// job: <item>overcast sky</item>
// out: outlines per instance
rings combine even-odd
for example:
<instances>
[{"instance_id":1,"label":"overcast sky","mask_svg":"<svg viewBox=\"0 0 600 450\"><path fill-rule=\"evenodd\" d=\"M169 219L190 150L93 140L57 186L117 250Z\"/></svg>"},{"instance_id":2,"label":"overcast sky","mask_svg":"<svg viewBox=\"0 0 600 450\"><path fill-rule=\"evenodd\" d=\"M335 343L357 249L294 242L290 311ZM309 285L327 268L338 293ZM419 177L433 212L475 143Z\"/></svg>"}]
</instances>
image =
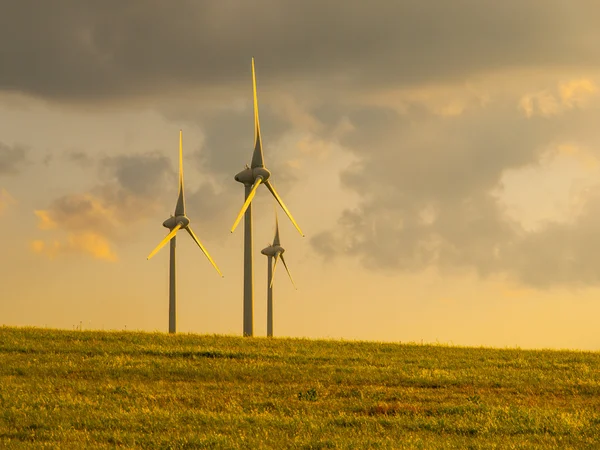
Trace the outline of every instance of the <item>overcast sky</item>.
<instances>
[{"instance_id":1,"label":"overcast sky","mask_svg":"<svg viewBox=\"0 0 600 450\"><path fill-rule=\"evenodd\" d=\"M275 279L275 335L503 346L599 349L600 339L594 318L600 316L600 55L600 3L590 0L480 1L244 1L0 1L0 231L4 237L0 257L0 324L21 325L167 331L168 249L164 249L148 262L145 257L168 232L160 225L174 211L177 189L178 131L183 130L187 212L193 228L225 275L222 280L186 233L178 239L178 327L181 332L242 334L242 228L228 232L243 202L243 186L232 179L250 161L253 144L251 57L255 57L264 152L273 182L306 235L303 239L279 209L282 242L298 291L280 270ZM254 206L255 335L266 334L266 259L259 251L272 240L274 227L273 201L267 189L259 189Z\"/></svg>"}]
</instances>

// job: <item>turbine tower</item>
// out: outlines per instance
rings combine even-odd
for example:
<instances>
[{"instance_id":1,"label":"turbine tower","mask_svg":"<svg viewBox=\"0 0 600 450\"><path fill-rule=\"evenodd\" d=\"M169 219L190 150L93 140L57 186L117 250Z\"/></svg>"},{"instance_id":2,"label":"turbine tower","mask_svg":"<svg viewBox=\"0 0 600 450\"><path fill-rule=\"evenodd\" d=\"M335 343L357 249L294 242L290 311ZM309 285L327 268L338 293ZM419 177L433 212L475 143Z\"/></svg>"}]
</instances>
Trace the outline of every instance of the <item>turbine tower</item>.
<instances>
[{"instance_id":1,"label":"turbine tower","mask_svg":"<svg viewBox=\"0 0 600 450\"><path fill-rule=\"evenodd\" d=\"M163 222L163 226L169 229L170 232L147 257L148 260L154 256L166 243L170 241L170 267L169 290L169 333L176 333L176 328L176 233L181 229L185 229L196 243L222 278L223 276L221 272L207 251L189 226L190 220L185 213L185 207L183 177L182 146L182 132L180 129L179 142L179 190L174 215Z\"/></svg>"},{"instance_id":2,"label":"turbine tower","mask_svg":"<svg viewBox=\"0 0 600 450\"><path fill-rule=\"evenodd\" d=\"M252 247L252 226L251 203L259 186L263 183L274 197L301 235L305 237L296 222L269 180L272 173L265 167L260 130L254 59L252 57L252 75L253 83L255 143L250 168L246 165L245 169L237 174L233 179L245 185L245 202L231 229L232 234L245 212L244 231L244 280L243 303L243 336L253 336L253 270Z\"/></svg>"},{"instance_id":3,"label":"turbine tower","mask_svg":"<svg viewBox=\"0 0 600 450\"><path fill-rule=\"evenodd\" d=\"M279 258L280 258L285 267L294 288L297 289L284 258L283 254L285 250L280 244L279 230L277 216L276 214L276 224L275 235L272 243L260 252L268 257L268 272L267 303L267 337L273 337L273 283L276 266Z\"/></svg>"}]
</instances>

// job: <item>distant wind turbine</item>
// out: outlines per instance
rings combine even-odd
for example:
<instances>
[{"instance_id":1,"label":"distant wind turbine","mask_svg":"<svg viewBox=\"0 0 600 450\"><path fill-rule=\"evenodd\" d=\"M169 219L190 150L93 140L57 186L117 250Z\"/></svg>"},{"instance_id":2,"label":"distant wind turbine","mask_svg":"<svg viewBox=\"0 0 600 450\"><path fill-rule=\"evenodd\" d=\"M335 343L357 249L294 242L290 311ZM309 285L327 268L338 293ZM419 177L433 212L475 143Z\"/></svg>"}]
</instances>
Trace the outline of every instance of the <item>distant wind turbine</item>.
<instances>
[{"instance_id":1,"label":"distant wind turbine","mask_svg":"<svg viewBox=\"0 0 600 450\"><path fill-rule=\"evenodd\" d=\"M273 287L274 275L278 259L280 259L284 265L294 288L297 289L283 255L285 249L281 246L280 241L277 214L276 217L276 224L275 235L272 243L260 252L268 257L268 270L267 305L267 337L273 337Z\"/></svg>"},{"instance_id":2,"label":"distant wind turbine","mask_svg":"<svg viewBox=\"0 0 600 450\"><path fill-rule=\"evenodd\" d=\"M245 202L231 229L232 234L245 212L244 249L244 281L243 304L243 336L253 336L253 270L252 247L252 226L251 203L259 186L263 183L274 197L298 231L304 237L303 233L269 180L271 173L265 166L264 161L259 121L258 105L254 61L252 57L253 95L254 99L255 144L251 164L233 178L245 186Z\"/></svg>"},{"instance_id":3,"label":"distant wind turbine","mask_svg":"<svg viewBox=\"0 0 600 450\"><path fill-rule=\"evenodd\" d=\"M163 226L169 229L170 232L147 257L148 260L154 256L166 243L170 241L170 271L169 294L169 333L176 333L176 328L176 233L181 229L185 229L196 243L222 278L223 276L221 272L207 251L189 226L190 220L185 213L184 187L183 180L182 143L182 132L180 129L179 150L179 191L174 215L163 222Z\"/></svg>"}]
</instances>

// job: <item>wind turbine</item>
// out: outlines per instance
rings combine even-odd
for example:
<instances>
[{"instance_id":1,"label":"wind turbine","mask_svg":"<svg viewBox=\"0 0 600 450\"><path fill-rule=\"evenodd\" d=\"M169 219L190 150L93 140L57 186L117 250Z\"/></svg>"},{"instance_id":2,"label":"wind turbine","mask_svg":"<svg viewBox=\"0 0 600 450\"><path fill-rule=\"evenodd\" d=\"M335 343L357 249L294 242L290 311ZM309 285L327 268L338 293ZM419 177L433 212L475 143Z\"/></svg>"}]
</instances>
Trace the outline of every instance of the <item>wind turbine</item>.
<instances>
[{"instance_id":1,"label":"wind turbine","mask_svg":"<svg viewBox=\"0 0 600 450\"><path fill-rule=\"evenodd\" d=\"M185 207L183 177L182 146L182 132L180 129L179 142L179 190L174 215L163 222L163 226L169 229L170 232L147 257L148 260L154 256L166 243L170 241L170 271L169 294L169 333L176 333L176 328L176 233L181 229L185 229L190 235L219 274L223 277L221 272L207 251L189 226L190 220L185 213Z\"/></svg>"},{"instance_id":2,"label":"wind turbine","mask_svg":"<svg viewBox=\"0 0 600 450\"><path fill-rule=\"evenodd\" d=\"M259 186L263 183L274 197L298 231L304 237L303 233L269 180L272 173L265 167L259 121L258 105L254 61L252 57L252 75L253 83L255 144L250 167L246 165L245 169L237 174L233 179L245 185L245 202L231 229L232 234L245 213L244 230L244 280L243 303L243 336L253 336L253 270L252 247L252 226L251 203Z\"/></svg>"},{"instance_id":3,"label":"wind turbine","mask_svg":"<svg viewBox=\"0 0 600 450\"><path fill-rule=\"evenodd\" d=\"M268 257L268 277L267 300L267 337L273 337L273 287L274 275L278 259L280 259L284 265L294 288L297 289L290 272L285 261L283 254L285 250L280 244L279 230L277 216L276 214L276 228L273 243L262 250L261 253ZM274 262L272 261L274 257Z\"/></svg>"}]
</instances>

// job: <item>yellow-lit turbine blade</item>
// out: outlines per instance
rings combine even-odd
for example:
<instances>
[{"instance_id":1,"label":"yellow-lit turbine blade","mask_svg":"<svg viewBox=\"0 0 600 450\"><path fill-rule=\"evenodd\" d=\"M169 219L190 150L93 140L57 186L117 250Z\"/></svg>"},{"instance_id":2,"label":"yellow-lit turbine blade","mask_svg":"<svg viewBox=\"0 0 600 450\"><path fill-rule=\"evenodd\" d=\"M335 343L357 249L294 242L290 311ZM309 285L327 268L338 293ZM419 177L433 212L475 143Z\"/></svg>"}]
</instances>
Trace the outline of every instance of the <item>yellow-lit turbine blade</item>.
<instances>
[{"instance_id":1,"label":"yellow-lit turbine blade","mask_svg":"<svg viewBox=\"0 0 600 450\"><path fill-rule=\"evenodd\" d=\"M184 186L183 185L183 172L182 151L182 130L180 130L179 149L179 177L180 187Z\"/></svg>"},{"instance_id":2,"label":"yellow-lit turbine blade","mask_svg":"<svg viewBox=\"0 0 600 450\"><path fill-rule=\"evenodd\" d=\"M177 232L181 227L181 225L179 222L173 229L158 245L149 255L146 260L148 260L152 257L168 242L174 237Z\"/></svg>"},{"instance_id":3,"label":"yellow-lit turbine blade","mask_svg":"<svg viewBox=\"0 0 600 450\"><path fill-rule=\"evenodd\" d=\"M182 145L182 130L180 130L179 141L179 185L177 202L175 210L175 216L181 215L185 215L184 183L183 178L183 168Z\"/></svg>"},{"instance_id":4,"label":"yellow-lit turbine blade","mask_svg":"<svg viewBox=\"0 0 600 450\"><path fill-rule=\"evenodd\" d=\"M273 285L275 270L280 253L276 253L273 267L271 280L269 288L270 287L274 286Z\"/></svg>"},{"instance_id":5,"label":"yellow-lit turbine blade","mask_svg":"<svg viewBox=\"0 0 600 450\"><path fill-rule=\"evenodd\" d=\"M256 193L257 189L262 182L262 177L258 177L255 182L250 193L247 198L243 206L232 227L230 231L233 232L237 226L247 209Z\"/></svg>"},{"instance_id":6,"label":"yellow-lit turbine blade","mask_svg":"<svg viewBox=\"0 0 600 450\"><path fill-rule=\"evenodd\" d=\"M273 246L279 246L280 244L279 230L278 226L278 222L276 206L274 203L275 216L276 222L274 239L273 240Z\"/></svg>"},{"instance_id":7,"label":"yellow-lit turbine blade","mask_svg":"<svg viewBox=\"0 0 600 450\"><path fill-rule=\"evenodd\" d=\"M219 269L216 264L195 234L189 226L186 229L192 238L197 244L210 262L219 274L222 278L224 276L223 275Z\"/></svg>"},{"instance_id":8,"label":"yellow-lit turbine blade","mask_svg":"<svg viewBox=\"0 0 600 450\"><path fill-rule=\"evenodd\" d=\"M254 112L255 131L254 148L252 156L251 164L251 168L264 167L264 157L262 147L262 142L260 126L259 119L258 104L255 69L254 62L254 58L252 58L252 70L253 90Z\"/></svg>"},{"instance_id":9,"label":"yellow-lit turbine blade","mask_svg":"<svg viewBox=\"0 0 600 450\"><path fill-rule=\"evenodd\" d=\"M293 280L290 272L283 256L284 255L281 255L281 259L292 283L295 289L297 289L297 288Z\"/></svg>"},{"instance_id":10,"label":"yellow-lit turbine blade","mask_svg":"<svg viewBox=\"0 0 600 450\"><path fill-rule=\"evenodd\" d=\"M253 90L254 111L255 127L255 148L258 144L262 150L262 145L260 129L259 118L258 104L256 83L255 68L254 58L252 58L252 68Z\"/></svg>"},{"instance_id":11,"label":"yellow-lit turbine blade","mask_svg":"<svg viewBox=\"0 0 600 450\"><path fill-rule=\"evenodd\" d=\"M287 208L278 194L268 179L266 183L265 181L265 185L269 190L275 198L295 227L303 237L305 236Z\"/></svg>"}]
</instances>

